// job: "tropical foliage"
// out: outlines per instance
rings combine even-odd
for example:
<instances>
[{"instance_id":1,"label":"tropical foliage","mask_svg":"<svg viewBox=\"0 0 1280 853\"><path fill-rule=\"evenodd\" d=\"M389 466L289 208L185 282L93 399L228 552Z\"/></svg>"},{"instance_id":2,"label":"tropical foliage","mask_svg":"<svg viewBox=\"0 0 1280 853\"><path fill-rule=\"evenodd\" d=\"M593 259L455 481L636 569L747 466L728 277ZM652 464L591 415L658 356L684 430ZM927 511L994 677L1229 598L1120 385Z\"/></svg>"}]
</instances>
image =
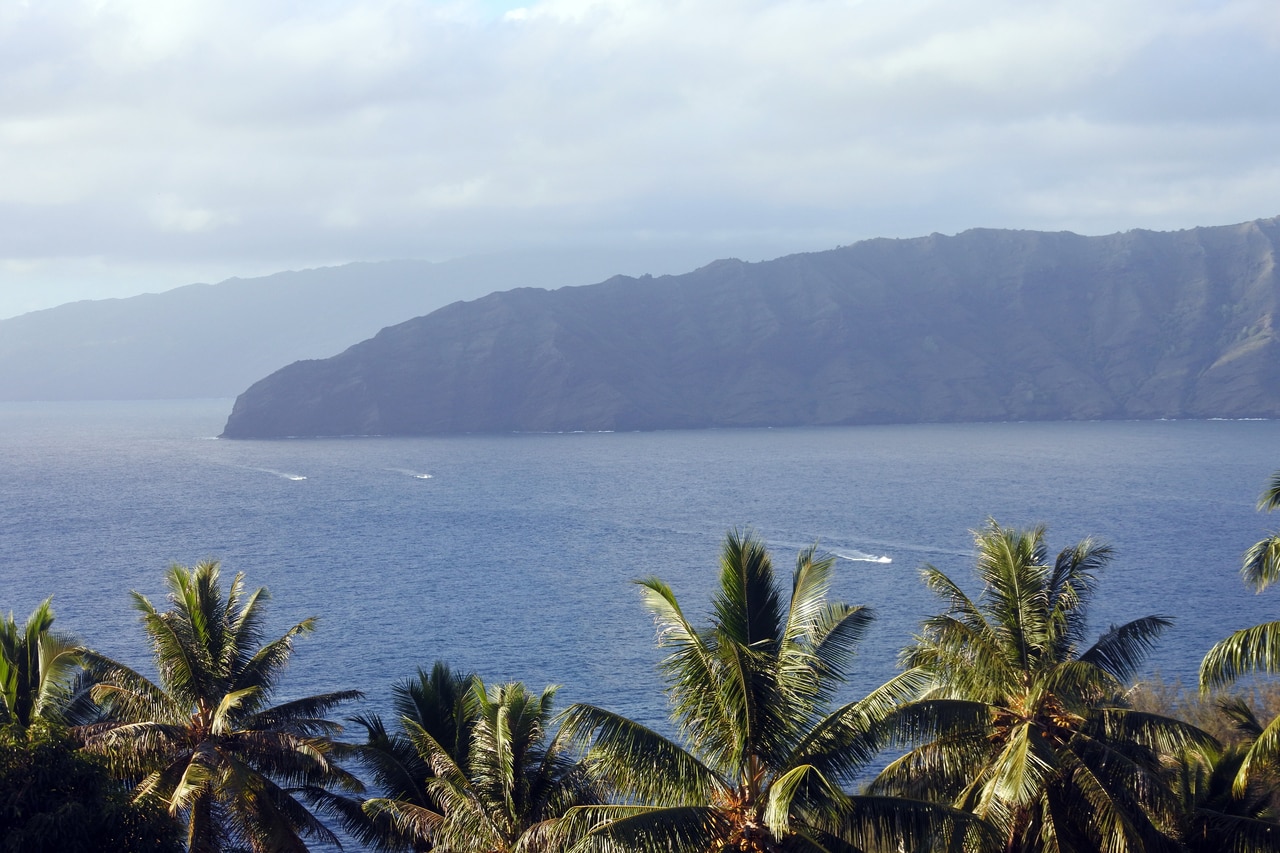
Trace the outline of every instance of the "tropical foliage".
<instances>
[{"instance_id":1,"label":"tropical foliage","mask_svg":"<svg viewBox=\"0 0 1280 853\"><path fill-rule=\"evenodd\" d=\"M0 852L5 853L100 853L105 850L120 853L177 853L182 850L178 826L155 804L133 802L125 785L112 778L101 761L76 750L73 742L62 729L38 719L28 727L8 726L0 730Z\"/></svg>"},{"instance_id":2,"label":"tropical foliage","mask_svg":"<svg viewBox=\"0 0 1280 853\"><path fill-rule=\"evenodd\" d=\"M925 621L921 634L903 656L903 666L928 673L933 681L924 698L903 708L899 724L918 744L882 772L874 789L949 802L990 822L998 829L1006 851L1175 851L1180 823L1180 803L1160 759L1214 742L1206 733L1170 718L1124 707L1123 689L1169 620L1152 615L1112 628L1086 648L1088 606L1111 551L1087 539L1049 559L1042 529L1012 530L992 522L975 533L980 597L975 602L948 576L930 565L923 569L925 584L947 603L947 611Z\"/></svg>"},{"instance_id":3,"label":"tropical foliage","mask_svg":"<svg viewBox=\"0 0 1280 853\"><path fill-rule=\"evenodd\" d=\"M396 820L391 816L402 808L416 808L439 815L444 809L429 788L429 781L435 777L428 752L420 751L417 745L427 743L422 733L447 754L454 766L466 766L478 710L473 684L475 675L455 672L445 662L436 662L429 672L419 669L415 677L395 684L392 689L392 706L397 724L389 729L377 713L353 716L350 721L365 729L366 742L351 749L352 756L363 768L372 788L381 793L381 799L399 802L399 807L378 810L372 815L364 811L362 798L335 796L328 806L339 815L348 831L365 844L381 850L430 851L434 842L412 829L412 821Z\"/></svg>"},{"instance_id":4,"label":"tropical foliage","mask_svg":"<svg viewBox=\"0 0 1280 853\"><path fill-rule=\"evenodd\" d=\"M185 822L191 853L204 853L235 848L276 852L306 850L303 835L337 843L334 835L303 803L332 784L354 790L360 783L331 760L337 726L325 716L344 701L361 696L358 691L339 691L270 706L271 696L292 651L294 638L313 629L313 619L302 620L277 639L263 642L265 589L246 593L242 576L237 574L224 597L217 562L203 562L192 568L173 566L167 574L170 609L161 612L145 596L133 593L160 674L158 683L121 664L96 654L87 657L101 678L92 695L109 710L110 720L82 728L86 748L107 758L116 774L137 780L136 793L140 800L156 800Z\"/></svg>"},{"instance_id":5,"label":"tropical foliage","mask_svg":"<svg viewBox=\"0 0 1280 853\"><path fill-rule=\"evenodd\" d=\"M76 677L80 670L80 649L74 638L52 631L54 617L49 598L35 609L22 628L18 627L12 613L0 622L0 725L16 725L24 730L37 720L62 721L68 706L73 700Z\"/></svg>"},{"instance_id":6,"label":"tropical foliage","mask_svg":"<svg viewBox=\"0 0 1280 853\"><path fill-rule=\"evenodd\" d=\"M832 561L817 558L812 548L799 554L789 596L776 581L770 556L759 539L734 533L725 540L710 625L699 630L688 621L669 586L654 577L640 582L645 604L657 620L660 645L671 650L662 665L681 743L596 706L576 705L569 710L565 726L583 742L591 741L590 762L595 776L622 793L622 802L574 811L575 824L591 832L577 849L657 851L852 850L904 844L915 850L954 827L956 815L946 809L891 798L847 796L843 788L876 755L876 725L921 684L917 673L906 673L861 700L829 710L873 614L866 608L827 601Z\"/></svg>"},{"instance_id":7,"label":"tropical foliage","mask_svg":"<svg viewBox=\"0 0 1280 853\"><path fill-rule=\"evenodd\" d=\"M1229 687L1240 677L1253 673L1280 673L1280 621L1272 621L1235 631L1212 648L1202 662L1200 673L1201 688L1205 693ZM1280 716L1277 716L1259 732L1241 761L1235 787L1237 794L1243 794L1249 785L1250 774L1280 768ZM1280 532L1267 537L1252 546L1245 554L1241 571L1246 582L1260 592L1280 578ZM1259 499L1258 509L1270 511L1280 507L1280 472L1277 472Z\"/></svg>"},{"instance_id":8,"label":"tropical foliage","mask_svg":"<svg viewBox=\"0 0 1280 853\"><path fill-rule=\"evenodd\" d=\"M601 793L569 750L568 737L551 733L554 686L535 696L518 682L487 689L479 678L473 678L470 691L473 704L452 707L474 709L474 715L455 731L471 731L465 755L458 755L457 741L443 743L407 714L400 722L421 761L432 771L409 796L373 798L364 805L370 816L389 816L399 832L413 839L421 848L463 853L519 853L557 849L566 837L560 820L570 808L602 802Z\"/></svg>"},{"instance_id":9,"label":"tropical foliage","mask_svg":"<svg viewBox=\"0 0 1280 853\"><path fill-rule=\"evenodd\" d=\"M1263 730L1251 707L1239 697L1233 697L1216 702L1219 712L1235 730L1235 736L1222 746L1186 752L1178 757L1178 787L1184 803L1184 841L1189 853L1247 853L1280 849L1280 828L1276 786L1279 779L1274 773L1267 777L1257 774L1240 790L1235 784L1250 747Z\"/></svg>"},{"instance_id":10,"label":"tropical foliage","mask_svg":"<svg viewBox=\"0 0 1280 853\"><path fill-rule=\"evenodd\" d=\"M732 532L723 544L710 618L699 626L688 620L671 588L656 577L637 582L658 629L674 737L602 708L580 704L554 716L555 687L534 694L518 681L491 687L442 663L392 687L392 724L372 712L351 717L365 742L340 743L332 712L361 693L347 690L271 704L298 637L314 629L308 618L269 640L264 621L265 590L249 591L237 574L224 594L216 561L169 569L166 610L133 593L159 676L154 680L56 633L48 600L20 628L12 616L0 623L0 850L97 850L243 853L305 851L311 841L341 846L321 817L336 817L350 836L378 850L453 853L674 853L718 851L1101 853L1280 851L1280 725L1266 681L1231 695L1211 694L1246 674L1280 671L1280 622L1244 629L1215 646L1202 665L1202 693L1130 684L1169 619L1151 615L1109 629L1089 645L1086 615L1111 551L1087 539L1050 559L1041 528L1016 531L991 522L976 534L977 598L942 572L926 565L923 580L946 603L903 653L901 673L862 699L844 696L857 647L873 618L870 609L829 601L833 562L801 551L788 589L779 580L762 541ZM1280 578L1280 534L1246 554L1244 576L1259 590ZM1280 474L1264 497L1264 509L1280 507ZM357 763L374 789L372 798L342 762ZM898 751L873 781L865 782L887 747Z\"/></svg>"}]
</instances>

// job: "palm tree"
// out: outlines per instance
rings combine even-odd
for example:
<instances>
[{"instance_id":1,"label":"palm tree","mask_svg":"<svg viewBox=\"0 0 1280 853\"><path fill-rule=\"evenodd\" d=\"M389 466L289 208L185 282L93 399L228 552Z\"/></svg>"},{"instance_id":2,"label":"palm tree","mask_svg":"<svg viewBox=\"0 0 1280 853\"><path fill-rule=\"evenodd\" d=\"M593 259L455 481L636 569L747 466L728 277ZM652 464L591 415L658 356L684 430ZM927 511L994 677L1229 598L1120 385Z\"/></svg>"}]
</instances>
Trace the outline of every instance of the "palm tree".
<instances>
[{"instance_id":1,"label":"palm tree","mask_svg":"<svg viewBox=\"0 0 1280 853\"><path fill-rule=\"evenodd\" d=\"M20 631L12 614L0 621L0 724L13 724L24 730L39 718L60 723L64 718L64 712L73 699L76 673L81 669L79 645L70 637L53 631L54 615L51 608L51 599L47 599L34 610Z\"/></svg>"},{"instance_id":2,"label":"palm tree","mask_svg":"<svg viewBox=\"0 0 1280 853\"><path fill-rule=\"evenodd\" d=\"M725 540L710 625L700 631L687 620L670 588L656 577L640 581L645 604L655 617L660 645L672 650L662 664L681 744L611 712L589 705L572 706L563 725L584 745L588 744L592 773L622 794L621 803L575 810L574 824L591 829L577 849L659 851L844 851L907 844L909 849L923 849L926 840L948 832L964 817L950 810L894 798L847 795L841 785L852 781L878 751L877 724L923 683L919 673L904 673L864 698L827 713L853 660L855 648L874 617L868 608L826 601L833 560L817 558L812 548L798 556L788 602L775 577L770 556L760 539L733 531Z\"/></svg>"},{"instance_id":3,"label":"palm tree","mask_svg":"<svg viewBox=\"0 0 1280 853\"><path fill-rule=\"evenodd\" d=\"M313 629L314 619L304 619L275 640L263 642L265 589L246 594L243 575L237 573L225 598L221 592L218 562L202 562L191 568L174 565L166 575L171 609L159 612L147 598L135 592L133 597L154 653L159 683L98 654L88 656L101 678L92 695L110 712L110 720L81 728L87 749L106 756L117 775L137 779L136 797L162 801L173 815L184 818L191 853L211 853L235 847L261 851L306 851L302 835L337 844L337 838L300 802L331 784L356 790L360 784L332 761L332 737L341 729L325 715L342 702L362 695L357 690L328 693L271 706L269 701L292 651L294 638Z\"/></svg>"},{"instance_id":4,"label":"palm tree","mask_svg":"<svg viewBox=\"0 0 1280 853\"><path fill-rule=\"evenodd\" d=\"M898 722L917 745L884 769L873 790L937 799L973 813L998 827L1007 853L1038 851L1154 851L1175 849L1180 808L1160 760L1189 748L1212 745L1212 738L1183 721L1124 708L1124 687L1170 620L1152 615L1110 629L1085 649L1087 611L1099 573L1110 559L1111 549L1086 539L1049 561L1042 526L1020 532L991 523L975 533L980 596L975 603L948 576L930 565L922 569L926 585L948 604L947 612L927 619L921 634L903 654L903 665L929 672L934 682L921 700L903 708Z\"/></svg>"},{"instance_id":5,"label":"palm tree","mask_svg":"<svg viewBox=\"0 0 1280 853\"><path fill-rule=\"evenodd\" d=\"M1178 784L1185 810L1183 840L1189 853L1260 853L1280 849L1280 812L1277 799L1276 778L1250 780L1243 790L1237 790L1235 783L1250 746L1264 729L1250 706L1240 697L1230 697L1217 702L1218 710L1227 718L1235 732L1235 740L1220 747L1189 752L1178 757Z\"/></svg>"},{"instance_id":6,"label":"palm tree","mask_svg":"<svg viewBox=\"0 0 1280 853\"><path fill-rule=\"evenodd\" d=\"M429 672L419 669L415 677L395 684L392 689L392 706L398 725L391 731L377 714L357 715L349 720L365 729L366 743L351 747L351 753L367 773L373 788L383 793L381 797L440 814L442 807L427 786L435 775L428 756L419 751L417 744L425 743L420 736L415 740L413 733L424 732L458 766L466 766L478 710L472 674L454 672L445 662L437 661ZM342 819L344 828L363 843L385 851L429 851L433 841L412 832L401 832L387 809L372 818L363 810L363 798L335 796L327 807Z\"/></svg>"},{"instance_id":7,"label":"palm tree","mask_svg":"<svg viewBox=\"0 0 1280 853\"><path fill-rule=\"evenodd\" d=\"M1255 672L1280 673L1280 621L1271 621L1236 631L1212 647L1202 662L1200 673L1200 686L1203 693L1227 688L1242 676ZM1245 553L1241 572L1246 582L1260 592L1280 578L1280 532L1267 537L1255 544ZM1235 786L1238 794L1248 786L1250 773L1258 766L1280 767L1280 715L1259 733L1242 760ZM1280 471L1277 471L1259 499L1258 508L1269 512L1280 507Z\"/></svg>"},{"instance_id":8,"label":"palm tree","mask_svg":"<svg viewBox=\"0 0 1280 853\"><path fill-rule=\"evenodd\" d=\"M402 725L420 757L434 774L424 780L421 798L373 798L364 805L371 817L388 816L402 833L413 838L424 848L461 853L516 853L551 850L564 839L559 820L570 808L601 802L599 792L569 750L569 739L561 734L550 735L555 687L548 687L539 695L530 694L520 682L487 689L479 678L473 679L471 691L475 709L469 746L463 759L410 717L402 717Z\"/></svg>"}]
</instances>

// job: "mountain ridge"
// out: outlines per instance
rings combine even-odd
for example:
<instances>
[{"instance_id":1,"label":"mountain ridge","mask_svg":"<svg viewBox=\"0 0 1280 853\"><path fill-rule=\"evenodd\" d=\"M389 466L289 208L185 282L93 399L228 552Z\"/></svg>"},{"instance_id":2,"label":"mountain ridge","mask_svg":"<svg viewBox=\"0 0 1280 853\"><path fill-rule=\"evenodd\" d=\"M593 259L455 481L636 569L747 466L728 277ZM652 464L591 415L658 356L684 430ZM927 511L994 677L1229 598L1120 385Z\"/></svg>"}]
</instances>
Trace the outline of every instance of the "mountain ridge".
<instances>
[{"instance_id":1,"label":"mountain ridge","mask_svg":"<svg viewBox=\"0 0 1280 853\"><path fill-rule=\"evenodd\" d=\"M223 435L253 437L818 425L947 421L1280 416L1280 353L1272 321L1280 298L1276 264L1280 218L1166 233L1138 230L1097 237L1055 232L972 229L957 235L868 240L835 249L752 263L722 259L680 276L615 277L595 285L548 290L516 289L453 305L386 329L332 358L294 363L255 383L238 398Z\"/></svg>"},{"instance_id":2,"label":"mountain ridge","mask_svg":"<svg viewBox=\"0 0 1280 853\"><path fill-rule=\"evenodd\" d=\"M705 258L701 249L656 247L652 250L528 250L434 262L409 260L365 262L190 285L126 298L77 301L0 320L0 401L233 397L263 375L298 359L328 357L388 326L456 301L523 284L555 286L596 281L621 269L683 268L684 259Z\"/></svg>"}]
</instances>

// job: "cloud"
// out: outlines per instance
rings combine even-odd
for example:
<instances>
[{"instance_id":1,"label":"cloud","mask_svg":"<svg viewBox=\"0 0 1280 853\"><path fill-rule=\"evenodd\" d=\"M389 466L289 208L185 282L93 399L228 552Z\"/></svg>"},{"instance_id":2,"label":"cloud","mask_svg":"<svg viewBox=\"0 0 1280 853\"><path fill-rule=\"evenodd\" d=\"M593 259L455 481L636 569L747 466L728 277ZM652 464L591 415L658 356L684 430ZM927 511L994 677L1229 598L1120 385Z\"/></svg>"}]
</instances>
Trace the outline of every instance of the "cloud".
<instances>
[{"instance_id":1,"label":"cloud","mask_svg":"<svg viewBox=\"0 0 1280 853\"><path fill-rule=\"evenodd\" d=\"M40 268L85 257L120 267L226 270L226 276L277 265L391 257L441 257L543 242L595 244L661 240L747 246L768 238L808 249L879 235L901 236L982 226L1068 229L1097 233L1134 227L1169 228L1268 217L1280 192L1280 104L1271 91L1280 74L1280 21L1269 0L1047 0L1031 4L999 0L599 0L259 3L248 0L70 0L65 3L0 6L0 259L8 259L0 284L34 285Z\"/></svg>"}]
</instances>

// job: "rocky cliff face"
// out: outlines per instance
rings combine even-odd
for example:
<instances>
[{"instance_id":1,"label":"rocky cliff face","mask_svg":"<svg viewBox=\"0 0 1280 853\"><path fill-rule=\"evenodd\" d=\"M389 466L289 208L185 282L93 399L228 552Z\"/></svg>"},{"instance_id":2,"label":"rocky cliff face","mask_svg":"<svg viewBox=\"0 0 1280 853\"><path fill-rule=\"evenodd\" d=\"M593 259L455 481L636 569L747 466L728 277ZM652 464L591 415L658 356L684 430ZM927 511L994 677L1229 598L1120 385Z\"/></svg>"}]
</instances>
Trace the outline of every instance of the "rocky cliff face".
<instances>
[{"instance_id":1,"label":"rocky cliff face","mask_svg":"<svg viewBox=\"0 0 1280 853\"><path fill-rule=\"evenodd\" d=\"M391 328L331 359L297 362L256 383L238 398L223 434L245 437L681 428L990 420L1280 416L1280 356L1273 324L1280 292L1276 265L1279 219L1164 234L1140 231L1105 236L990 230L906 240L878 240L756 264L722 260L685 275L638 279L619 277L589 287L509 291L454 305Z\"/></svg>"}]
</instances>

